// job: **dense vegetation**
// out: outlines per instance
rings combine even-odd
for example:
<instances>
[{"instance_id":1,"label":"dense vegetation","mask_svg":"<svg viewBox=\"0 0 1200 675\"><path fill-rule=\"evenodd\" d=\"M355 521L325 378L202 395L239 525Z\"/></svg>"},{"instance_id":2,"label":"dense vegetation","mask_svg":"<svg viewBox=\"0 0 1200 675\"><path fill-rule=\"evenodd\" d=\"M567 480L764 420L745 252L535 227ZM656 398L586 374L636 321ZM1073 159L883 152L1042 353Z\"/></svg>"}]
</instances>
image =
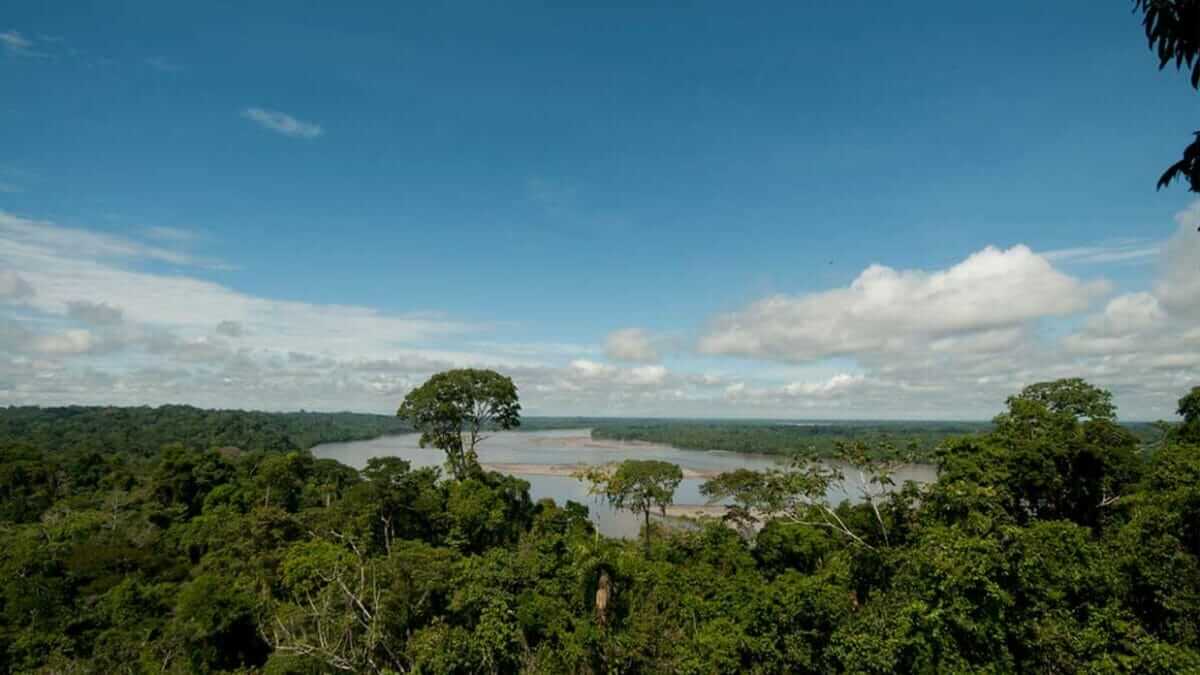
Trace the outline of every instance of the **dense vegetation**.
<instances>
[{"instance_id":1,"label":"dense vegetation","mask_svg":"<svg viewBox=\"0 0 1200 675\"><path fill-rule=\"evenodd\" d=\"M352 413L323 413L307 412L273 413L232 410L207 410L184 405L166 405L158 407L90 407L78 406L51 408L29 407L0 408L0 438L7 442L19 441L46 450L111 450L146 456L154 454L170 443L192 450L206 450L221 447L278 451L308 449L320 443L369 439L388 434L411 432L413 428L393 416Z\"/></svg>"},{"instance_id":2,"label":"dense vegetation","mask_svg":"<svg viewBox=\"0 0 1200 675\"><path fill-rule=\"evenodd\" d=\"M682 449L785 455L801 454L809 457L836 458L842 445L849 443L861 444L873 449L878 457L902 450L918 461L933 461L938 446L953 438L990 431L993 425L987 422L951 421L849 421L806 423L758 421L642 419L638 420L604 420L593 424L591 434L596 439L661 443ZM1161 441L1165 430L1156 424L1137 422L1122 425L1145 445L1153 445Z\"/></svg>"},{"instance_id":3,"label":"dense vegetation","mask_svg":"<svg viewBox=\"0 0 1200 675\"><path fill-rule=\"evenodd\" d=\"M0 408L0 442L18 442L49 450L99 450L151 456L167 445L178 444L188 449L199 450L227 447L276 451L305 450L322 443L366 440L386 435L413 432L415 428L397 416L344 412L333 413L305 412L274 413L237 410L208 410L185 405L164 405L157 407L114 407L76 406L43 408L33 406ZM597 418L560 417L522 419L521 429L530 431L587 427L602 421Z\"/></svg>"},{"instance_id":4,"label":"dense vegetation","mask_svg":"<svg viewBox=\"0 0 1200 675\"><path fill-rule=\"evenodd\" d=\"M0 456L0 672L243 672L585 673L1022 672L1176 673L1200 671L1200 387L1179 402L1185 421L1148 457L1104 409L1102 392L1068 381L1012 397L991 431L942 444L937 484L901 486L857 505L828 506L815 499L828 476L802 461L784 471L733 473L713 481L707 490L733 498L733 518L765 520L748 536L717 522L693 531L661 532L644 544L596 536L579 504L531 503L526 482L473 468L459 480L394 459L375 459L361 472L300 450L274 450L245 443L240 454L193 447L199 437L189 427L158 449L122 415L94 415L90 433L105 442L47 432L3 436ZM889 469L862 452L852 459L885 486Z\"/></svg>"},{"instance_id":5,"label":"dense vegetation","mask_svg":"<svg viewBox=\"0 0 1200 675\"><path fill-rule=\"evenodd\" d=\"M930 459L937 445L950 438L987 429L990 425L978 422L838 422L803 424L781 422L665 420L641 420L602 423L592 428L592 437L598 439L651 442L687 449L787 455L800 453L818 457L835 457L840 443L860 442L882 447L889 444L898 448L913 446L919 459Z\"/></svg>"}]
</instances>

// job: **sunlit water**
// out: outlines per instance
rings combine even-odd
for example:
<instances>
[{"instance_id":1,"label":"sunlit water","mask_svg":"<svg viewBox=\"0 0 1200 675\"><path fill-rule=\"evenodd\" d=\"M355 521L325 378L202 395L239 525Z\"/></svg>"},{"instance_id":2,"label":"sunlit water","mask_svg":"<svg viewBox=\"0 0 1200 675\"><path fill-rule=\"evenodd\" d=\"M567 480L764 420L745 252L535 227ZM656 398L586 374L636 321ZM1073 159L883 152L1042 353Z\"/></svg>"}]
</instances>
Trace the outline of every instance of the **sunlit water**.
<instances>
[{"instance_id":1,"label":"sunlit water","mask_svg":"<svg viewBox=\"0 0 1200 675\"><path fill-rule=\"evenodd\" d=\"M560 465L565 464L605 464L630 459L654 459L674 463L685 469L700 471L728 471L740 468L759 470L783 466L784 458L719 451L681 450L666 445L602 440L592 440L588 429L529 432L500 432L490 435L479 447L480 462L487 464ZM529 482L533 500L552 498L561 505L570 500L588 505L591 519L602 533L610 536L633 537L640 532L640 522L632 513L613 510L600 500L588 494L586 485L569 476L516 475ZM323 444L312 449L316 457L331 458L361 470L370 458L394 456L407 460L415 467L444 465L444 453L434 448L419 448L417 434L405 434L362 441ZM705 479L685 477L676 491L675 504L696 505L708 503L699 490ZM936 480L935 470L929 465L907 465L897 472L895 479L899 486L909 480L923 483ZM833 486L826 495L831 503L861 499L857 481L850 479L847 485Z\"/></svg>"}]
</instances>

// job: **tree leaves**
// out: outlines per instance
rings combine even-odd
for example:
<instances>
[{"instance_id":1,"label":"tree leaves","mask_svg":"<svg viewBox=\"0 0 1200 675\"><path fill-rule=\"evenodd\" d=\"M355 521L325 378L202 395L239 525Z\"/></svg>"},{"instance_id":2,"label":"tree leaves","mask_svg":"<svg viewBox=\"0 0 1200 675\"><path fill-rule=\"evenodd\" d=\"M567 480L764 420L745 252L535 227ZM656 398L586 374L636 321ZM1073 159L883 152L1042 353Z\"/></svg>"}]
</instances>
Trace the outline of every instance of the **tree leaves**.
<instances>
[{"instance_id":1,"label":"tree leaves","mask_svg":"<svg viewBox=\"0 0 1200 675\"><path fill-rule=\"evenodd\" d=\"M1200 87L1200 0L1134 0L1135 11L1143 11L1142 23L1149 46L1159 59L1159 70L1163 69L1173 62L1177 70L1190 70L1190 84L1194 90ZM1182 159L1170 166L1158 180L1157 189L1169 186L1177 177L1187 179L1191 192L1200 192L1200 130L1195 140L1185 148Z\"/></svg>"}]
</instances>

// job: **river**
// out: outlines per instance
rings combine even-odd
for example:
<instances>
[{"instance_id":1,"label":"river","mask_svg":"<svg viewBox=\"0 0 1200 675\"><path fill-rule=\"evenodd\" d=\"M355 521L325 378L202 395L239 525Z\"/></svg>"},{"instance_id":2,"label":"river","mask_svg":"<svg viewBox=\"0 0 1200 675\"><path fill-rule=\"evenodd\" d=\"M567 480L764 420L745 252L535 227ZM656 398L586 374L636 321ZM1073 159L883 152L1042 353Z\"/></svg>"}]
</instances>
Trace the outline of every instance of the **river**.
<instances>
[{"instance_id":1,"label":"river","mask_svg":"<svg viewBox=\"0 0 1200 675\"><path fill-rule=\"evenodd\" d=\"M674 496L677 505L702 505L707 503L699 489L706 476L740 468L759 470L782 466L783 457L719 451L683 450L660 444L591 439L589 428L530 432L497 432L488 436L479 446L480 461L487 467L513 474L529 482L532 499L552 498L560 504L573 500L588 505L591 518L601 532L609 536L632 537L638 534L641 522L629 512L613 510L600 500L588 494L586 485L564 473L564 465L605 464L630 459L655 459L678 464L690 477L684 478ZM314 456L334 459L361 470L372 457L396 456L407 460L415 467L444 465L444 453L436 448L419 448L417 434L403 434L362 441L322 444L312 449ZM935 469L928 465L907 465L894 476L898 484L911 480L924 483L937 479ZM847 485L832 487L826 497L832 503L860 498L856 480Z\"/></svg>"}]
</instances>

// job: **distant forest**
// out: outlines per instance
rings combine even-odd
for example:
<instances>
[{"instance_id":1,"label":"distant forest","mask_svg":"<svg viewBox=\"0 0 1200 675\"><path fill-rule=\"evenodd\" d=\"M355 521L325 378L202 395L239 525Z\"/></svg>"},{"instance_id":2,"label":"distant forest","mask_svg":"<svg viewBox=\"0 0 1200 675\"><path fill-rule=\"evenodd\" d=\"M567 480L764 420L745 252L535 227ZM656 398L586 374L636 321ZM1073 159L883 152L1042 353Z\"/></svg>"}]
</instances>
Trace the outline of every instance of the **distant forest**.
<instances>
[{"instance_id":1,"label":"distant forest","mask_svg":"<svg viewBox=\"0 0 1200 675\"><path fill-rule=\"evenodd\" d=\"M156 407L0 407L0 442L23 443L42 448L106 451L116 449L144 456L152 455L175 443L193 451L227 447L273 451L306 450L323 443L367 440L387 435L413 432L413 428L400 418L388 415L342 412L292 412L280 413L234 410L209 410L183 405L167 405ZM884 449L910 450L915 460L931 461L938 446L951 439L989 432L991 422L927 421L845 421L807 424L767 421L576 417L526 417L521 422L520 431L590 428L593 439L660 443L682 449L771 454L800 454L812 457L836 457L839 443L858 442L880 452ZM1123 423L1145 448L1161 440L1164 429L1151 423Z\"/></svg>"},{"instance_id":2,"label":"distant forest","mask_svg":"<svg viewBox=\"0 0 1200 675\"><path fill-rule=\"evenodd\" d=\"M608 422L593 426L592 437L596 439L661 443L682 449L715 450L734 452L791 455L796 454L812 457L835 457L840 443L861 443L881 452L889 447L899 451L910 451L914 459L931 461L939 444L958 437L986 433L993 428L992 422L946 421L851 421L807 424L759 421L736 421L641 420ZM1122 424L1145 446L1153 445L1162 438L1164 431L1154 424L1139 422Z\"/></svg>"},{"instance_id":3,"label":"distant forest","mask_svg":"<svg viewBox=\"0 0 1200 675\"><path fill-rule=\"evenodd\" d=\"M22 443L40 448L108 451L115 450L145 456L156 454L166 446L178 444L189 450L208 450L225 447L270 451L306 450L323 443L356 441L415 431L406 421L393 415L344 412L274 412L204 409L186 405L165 405L156 407L77 406L51 407L28 406L0 408L0 443ZM575 417L531 417L522 420L520 431L586 428L614 420L610 418Z\"/></svg>"},{"instance_id":4,"label":"distant forest","mask_svg":"<svg viewBox=\"0 0 1200 675\"><path fill-rule=\"evenodd\" d=\"M275 413L234 410L209 410L183 405L166 405L158 407L20 407L0 408L0 441L25 443L39 448L83 450L114 450L146 456L158 453L167 445L178 444L189 450L207 450L223 447L272 451L306 450L320 443L371 439L384 435L413 431L404 421L392 416L344 412L334 413L301 412Z\"/></svg>"}]
</instances>

